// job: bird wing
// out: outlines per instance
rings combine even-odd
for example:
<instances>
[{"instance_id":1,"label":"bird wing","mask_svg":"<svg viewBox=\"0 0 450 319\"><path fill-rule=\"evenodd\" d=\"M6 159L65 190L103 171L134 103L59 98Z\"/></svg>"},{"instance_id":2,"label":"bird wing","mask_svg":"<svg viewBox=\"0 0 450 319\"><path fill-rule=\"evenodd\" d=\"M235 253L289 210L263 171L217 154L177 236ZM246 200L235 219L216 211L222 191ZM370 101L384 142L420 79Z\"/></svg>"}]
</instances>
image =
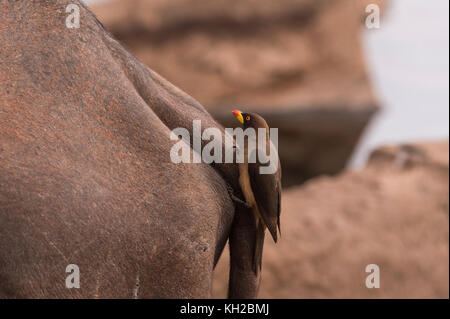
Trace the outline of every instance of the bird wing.
<instances>
[{"instance_id":1,"label":"bird wing","mask_svg":"<svg viewBox=\"0 0 450 319\"><path fill-rule=\"evenodd\" d=\"M252 188L258 208L265 224L272 236L275 242L277 242L277 226L280 231L281 192L281 167L279 161L277 171L273 174L260 174L259 169L262 166L266 166L261 164L257 161L256 163L249 163L249 172Z\"/></svg>"}]
</instances>

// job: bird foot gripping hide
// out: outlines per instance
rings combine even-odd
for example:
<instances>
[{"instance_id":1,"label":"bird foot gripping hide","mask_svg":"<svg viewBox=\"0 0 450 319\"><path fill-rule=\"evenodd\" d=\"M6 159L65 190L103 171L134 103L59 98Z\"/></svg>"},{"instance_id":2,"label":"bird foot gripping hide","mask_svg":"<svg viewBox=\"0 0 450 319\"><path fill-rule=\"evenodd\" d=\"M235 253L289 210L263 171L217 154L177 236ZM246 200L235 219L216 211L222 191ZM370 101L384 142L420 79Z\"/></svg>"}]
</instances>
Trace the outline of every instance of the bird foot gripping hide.
<instances>
[{"instance_id":1,"label":"bird foot gripping hide","mask_svg":"<svg viewBox=\"0 0 450 319\"><path fill-rule=\"evenodd\" d=\"M227 185L228 192L231 199L235 202L245 207L246 208L252 208L251 204L248 203L244 201L235 195L233 189L230 185Z\"/></svg>"}]
</instances>

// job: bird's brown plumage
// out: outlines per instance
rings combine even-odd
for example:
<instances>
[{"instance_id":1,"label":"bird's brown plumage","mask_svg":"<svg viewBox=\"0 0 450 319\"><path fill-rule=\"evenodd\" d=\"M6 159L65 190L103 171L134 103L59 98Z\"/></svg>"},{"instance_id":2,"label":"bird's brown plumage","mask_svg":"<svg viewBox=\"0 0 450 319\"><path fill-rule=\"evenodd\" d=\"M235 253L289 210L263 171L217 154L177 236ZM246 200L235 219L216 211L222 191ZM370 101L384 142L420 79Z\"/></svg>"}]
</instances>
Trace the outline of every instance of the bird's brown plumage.
<instances>
[{"instance_id":1,"label":"bird's brown plumage","mask_svg":"<svg viewBox=\"0 0 450 319\"><path fill-rule=\"evenodd\" d=\"M254 268L257 273L261 267L262 257L262 250L264 239L265 228L267 227L274 241L277 242L280 229L281 173L281 168L277 155L278 169L274 174L260 174L260 166L267 166L267 164L262 164L256 155L256 163L248 163L248 143L246 142L244 147L245 155L245 162L239 164L240 180L240 185L246 201L248 205L252 206L252 209L257 218L257 233L254 252ZM244 129L251 127L257 132L258 128L265 128L267 133L266 136L266 154L270 153L270 147L269 128L265 120L257 114L251 113L243 113L239 111L233 111L233 114L242 122Z\"/></svg>"}]
</instances>

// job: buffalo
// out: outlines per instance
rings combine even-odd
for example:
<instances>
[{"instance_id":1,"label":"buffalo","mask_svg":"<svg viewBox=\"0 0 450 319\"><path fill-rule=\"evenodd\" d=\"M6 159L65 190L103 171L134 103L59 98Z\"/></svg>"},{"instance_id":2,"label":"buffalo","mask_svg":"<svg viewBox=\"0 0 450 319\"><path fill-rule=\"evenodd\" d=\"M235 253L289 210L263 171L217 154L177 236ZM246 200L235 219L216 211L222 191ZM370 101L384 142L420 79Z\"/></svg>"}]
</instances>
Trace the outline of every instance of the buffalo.
<instances>
[{"instance_id":1,"label":"buffalo","mask_svg":"<svg viewBox=\"0 0 450 319\"><path fill-rule=\"evenodd\" d=\"M0 298L204 298L210 296L213 271L227 241L230 245L229 298L255 298L261 278L252 271L252 252L255 235L255 220L249 209L231 200L233 194L240 198L237 164L175 163L170 162L171 131L179 126L192 130L193 120L201 120L203 126L223 129L198 102L140 62L104 29L102 25L82 2L57 0L17 1L0 1ZM67 27L68 5L79 9L79 27ZM67 278L74 274L66 272L69 265L78 271L79 287L67 286Z\"/></svg>"}]
</instances>

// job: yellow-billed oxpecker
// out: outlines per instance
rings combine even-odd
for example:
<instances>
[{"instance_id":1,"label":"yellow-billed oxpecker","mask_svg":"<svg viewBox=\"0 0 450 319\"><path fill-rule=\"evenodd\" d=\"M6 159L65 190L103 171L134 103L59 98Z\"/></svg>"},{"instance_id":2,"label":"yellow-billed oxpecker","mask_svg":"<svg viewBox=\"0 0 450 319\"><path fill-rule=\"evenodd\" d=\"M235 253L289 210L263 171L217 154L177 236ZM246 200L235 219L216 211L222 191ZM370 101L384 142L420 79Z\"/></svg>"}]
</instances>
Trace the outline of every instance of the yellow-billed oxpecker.
<instances>
[{"instance_id":1,"label":"yellow-billed oxpecker","mask_svg":"<svg viewBox=\"0 0 450 319\"><path fill-rule=\"evenodd\" d=\"M281 190L281 168L277 153L275 158L278 163L276 172L272 174L261 174L260 167L266 165L261 163L257 155L255 164L248 161L249 145L248 139L244 143L244 162L239 164L239 183L243 194L245 198L246 206L251 208L256 217L257 225L257 232L253 260L253 267L256 274L261 269L262 253L266 226L267 227L274 241L277 242L277 225L280 232L280 212ZM266 122L260 115L253 113L244 113L240 111L234 110L233 114L243 126L244 131L248 128L253 128L256 133L256 145L258 145L258 128L264 128L266 132L266 150L264 150L266 155L276 150L270 147L270 133L269 128Z\"/></svg>"}]
</instances>

